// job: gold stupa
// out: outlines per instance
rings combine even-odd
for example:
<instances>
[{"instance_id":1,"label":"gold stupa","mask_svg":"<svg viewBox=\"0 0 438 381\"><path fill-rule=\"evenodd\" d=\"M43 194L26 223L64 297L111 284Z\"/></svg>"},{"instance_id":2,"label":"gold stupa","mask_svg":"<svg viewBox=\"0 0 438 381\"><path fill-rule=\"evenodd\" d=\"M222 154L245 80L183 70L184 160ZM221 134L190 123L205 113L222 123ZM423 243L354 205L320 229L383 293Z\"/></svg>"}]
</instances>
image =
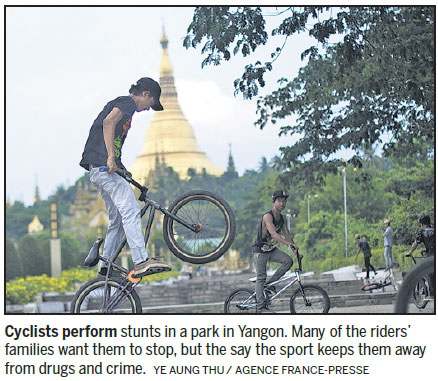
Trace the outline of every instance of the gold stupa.
<instances>
[{"instance_id":1,"label":"gold stupa","mask_svg":"<svg viewBox=\"0 0 438 381\"><path fill-rule=\"evenodd\" d=\"M194 168L198 174L204 170L209 174L219 176L223 174L223 170L211 161L198 145L192 127L186 119L179 105L173 75L173 69L169 59L167 48L168 40L163 30L163 35L160 41L163 51L160 67L160 84L162 91L160 100L165 110L154 113L153 119L147 129L145 141L142 151L129 169L135 179L139 179L144 184L150 171L155 169L157 156L168 166L172 167L182 179L187 178L187 172L189 168Z\"/></svg>"}]
</instances>

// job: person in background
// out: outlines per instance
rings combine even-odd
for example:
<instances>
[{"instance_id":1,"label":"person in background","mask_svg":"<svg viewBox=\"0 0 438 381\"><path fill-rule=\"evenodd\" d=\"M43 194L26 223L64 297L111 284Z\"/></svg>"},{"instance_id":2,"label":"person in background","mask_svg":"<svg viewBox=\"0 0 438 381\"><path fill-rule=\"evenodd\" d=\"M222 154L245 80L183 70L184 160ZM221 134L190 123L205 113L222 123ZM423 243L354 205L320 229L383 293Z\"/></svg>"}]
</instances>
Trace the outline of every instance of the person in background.
<instances>
[{"instance_id":1,"label":"person in background","mask_svg":"<svg viewBox=\"0 0 438 381\"><path fill-rule=\"evenodd\" d=\"M370 261L371 255L372 257L371 250L369 244L366 240L366 239L362 237L362 240L359 234L355 234L355 240L358 245L358 250L355 256L355 261L362 250L365 265L366 273L366 278L364 279L369 279L369 275L370 269L374 272L375 275L377 275L375 268L371 265Z\"/></svg>"},{"instance_id":2,"label":"person in background","mask_svg":"<svg viewBox=\"0 0 438 381\"><path fill-rule=\"evenodd\" d=\"M385 227L385 231L382 230L384 229L379 229L382 234L384 238L384 254L386 265L386 271L390 271L393 266L392 252L393 240L393 230L391 226L390 225L390 220L386 219L384 222Z\"/></svg>"}]
</instances>

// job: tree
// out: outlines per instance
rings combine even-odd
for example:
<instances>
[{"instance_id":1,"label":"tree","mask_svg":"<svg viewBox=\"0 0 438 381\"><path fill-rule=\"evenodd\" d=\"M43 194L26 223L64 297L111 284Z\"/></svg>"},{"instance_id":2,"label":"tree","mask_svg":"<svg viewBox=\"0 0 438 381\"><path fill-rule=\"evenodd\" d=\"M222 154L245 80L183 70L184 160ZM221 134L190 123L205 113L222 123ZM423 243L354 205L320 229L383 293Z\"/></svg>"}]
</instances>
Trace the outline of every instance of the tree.
<instances>
[{"instance_id":1,"label":"tree","mask_svg":"<svg viewBox=\"0 0 438 381\"><path fill-rule=\"evenodd\" d=\"M435 11L433 7L299 7L277 12L281 18L278 27L271 31L271 36L284 36L285 45L288 38L306 31L315 39L315 44L304 51L301 57L309 60L295 79L287 79L283 74L278 82L279 88L271 94L258 99L257 110L259 118L254 124L262 129L270 123L278 123L294 115L297 121L292 125L280 126L280 135L293 135L299 139L293 146L281 147L281 159L277 167L284 172L282 179L287 185L300 179L310 182L322 182L325 173L336 172L341 162L333 157L341 148L350 148L357 152L376 143L383 144L385 155L403 153L399 148L407 147L415 139L434 142L434 62L435 56L434 35ZM196 9L184 41L184 47L196 47L206 38L201 52L208 55L201 65L217 64L240 52L245 58L269 40L262 8L240 7L236 9L225 7L202 7ZM283 50L284 45L275 48L267 61L246 65L242 76L234 81L235 93L242 93L244 98L250 99L258 94L258 89L265 85L264 75L274 68L276 60ZM388 142L383 141L384 134L390 137Z\"/></svg>"},{"instance_id":2,"label":"tree","mask_svg":"<svg viewBox=\"0 0 438 381\"><path fill-rule=\"evenodd\" d=\"M32 275L40 275L44 273L49 273L49 264L47 260L43 255L39 246L37 242L33 237L29 235L24 235L20 241L18 247L18 252L23 264L23 272L25 276Z\"/></svg>"},{"instance_id":3,"label":"tree","mask_svg":"<svg viewBox=\"0 0 438 381\"><path fill-rule=\"evenodd\" d=\"M6 266L5 277L6 281L9 281L14 278L23 276L23 266L20 258L14 245L10 239L6 238L5 247Z\"/></svg>"}]
</instances>

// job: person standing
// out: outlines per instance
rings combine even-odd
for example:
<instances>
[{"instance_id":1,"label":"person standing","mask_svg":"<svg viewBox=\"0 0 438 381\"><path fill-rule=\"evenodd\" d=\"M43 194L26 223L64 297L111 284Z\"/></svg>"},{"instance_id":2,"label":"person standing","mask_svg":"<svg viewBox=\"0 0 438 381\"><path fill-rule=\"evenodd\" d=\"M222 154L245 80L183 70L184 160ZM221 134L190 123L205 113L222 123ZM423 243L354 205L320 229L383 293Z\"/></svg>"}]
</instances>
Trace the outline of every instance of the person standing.
<instances>
[{"instance_id":1,"label":"person standing","mask_svg":"<svg viewBox=\"0 0 438 381\"><path fill-rule=\"evenodd\" d=\"M257 234L252 249L256 263L256 273L257 277L255 287L257 304L256 309L256 313L273 313L266 304L265 291L265 284L279 280L291 267L293 263L292 258L287 254L276 247L280 243L284 244L290 247L298 257L298 247L294 242L286 225L285 220L281 213L285 208L288 196L283 190L278 190L273 193L272 198L273 208L264 214L259 224ZM282 264L267 282L267 266L268 262L276 262ZM275 288L273 287L268 291L275 292ZM284 234L284 238L280 235Z\"/></svg>"},{"instance_id":2,"label":"person standing","mask_svg":"<svg viewBox=\"0 0 438 381\"><path fill-rule=\"evenodd\" d=\"M92 124L79 165L90 171L90 180L100 193L108 211L109 223L103 250L103 257L109 260L120 244L125 233L134 264L134 272L133 276L138 278L149 274L164 271L168 271L172 268L165 263L149 257L145 247L144 238L141 228L141 222L140 209L132 189L128 182L115 172L119 169L126 170L121 161L122 147L131 126L131 121L134 113L152 109L159 112L164 109L160 102L161 88L159 84L151 78L146 77L138 80L136 84L131 86L128 96L120 96L108 102ZM106 275L107 267L103 266L98 274Z\"/></svg>"},{"instance_id":3,"label":"person standing","mask_svg":"<svg viewBox=\"0 0 438 381\"><path fill-rule=\"evenodd\" d=\"M382 230L384 229L380 229L380 231L383 235L384 239L384 254L386 265L386 271L390 271L390 270L393 266L392 252L393 240L393 230L391 226L390 225L390 220L386 219L384 222L385 227L385 231Z\"/></svg>"},{"instance_id":4,"label":"person standing","mask_svg":"<svg viewBox=\"0 0 438 381\"><path fill-rule=\"evenodd\" d=\"M371 250L369 244L366 240L366 239L362 237L362 240L359 234L355 234L355 240L358 245L358 250L355 256L355 260L356 260L358 255L359 255L360 251L362 251L364 259L365 266L366 272L366 278L364 279L369 279L369 274L370 268L374 273L376 276L377 274L375 268L371 265L370 261L371 255L372 257Z\"/></svg>"}]
</instances>

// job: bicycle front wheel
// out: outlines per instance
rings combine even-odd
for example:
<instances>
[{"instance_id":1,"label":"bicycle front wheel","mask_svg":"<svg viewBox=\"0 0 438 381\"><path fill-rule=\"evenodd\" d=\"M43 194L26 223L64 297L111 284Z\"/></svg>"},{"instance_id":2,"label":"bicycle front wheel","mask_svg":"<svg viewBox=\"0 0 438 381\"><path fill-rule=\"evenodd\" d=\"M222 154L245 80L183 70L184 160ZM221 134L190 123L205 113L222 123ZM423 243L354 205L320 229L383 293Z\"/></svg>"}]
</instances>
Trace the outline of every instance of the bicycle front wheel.
<instances>
[{"instance_id":1,"label":"bicycle front wheel","mask_svg":"<svg viewBox=\"0 0 438 381\"><path fill-rule=\"evenodd\" d=\"M235 314L256 313L256 299L254 290L244 289L238 289L233 291L230 295L226 300L224 306L224 312L227 314Z\"/></svg>"},{"instance_id":2,"label":"bicycle front wheel","mask_svg":"<svg viewBox=\"0 0 438 381\"><path fill-rule=\"evenodd\" d=\"M210 192L206 191L191 191L183 195L174 201L169 207L169 212L190 225L198 227L199 232L194 232L176 221L171 216L165 215L163 223L163 233L164 239L169 249L175 256L184 261L195 264L202 264L214 261L221 257L229 248L234 240L235 232L235 219L234 214L226 201Z\"/></svg>"},{"instance_id":3,"label":"bicycle front wheel","mask_svg":"<svg viewBox=\"0 0 438 381\"><path fill-rule=\"evenodd\" d=\"M93 314L126 313L133 314L142 312L141 302L135 290L129 289L125 290L120 286L124 279L109 279L106 288L104 279L96 278L86 283L80 288L71 302L70 313L75 314Z\"/></svg>"},{"instance_id":4,"label":"bicycle front wheel","mask_svg":"<svg viewBox=\"0 0 438 381\"><path fill-rule=\"evenodd\" d=\"M316 285L303 285L302 288L298 288L292 295L290 299L290 312L293 314L328 313L330 306L330 300L328 295L325 290L320 287Z\"/></svg>"},{"instance_id":5,"label":"bicycle front wheel","mask_svg":"<svg viewBox=\"0 0 438 381\"><path fill-rule=\"evenodd\" d=\"M426 284L425 279L421 279L420 282L418 282L413 291L412 298L413 296L413 301L417 308L422 309L424 309L428 303L428 301L424 299L428 296L428 292Z\"/></svg>"},{"instance_id":6,"label":"bicycle front wheel","mask_svg":"<svg viewBox=\"0 0 438 381\"><path fill-rule=\"evenodd\" d=\"M430 280L435 275L434 256L431 256L416 265L407 273L397 294L395 309L395 313L406 313L415 312L410 309L412 300L413 293L419 282L420 282L425 278ZM428 308L422 311L428 313L433 313L435 309L435 305L434 296L432 296L428 304ZM431 285L430 283L429 288L434 287L433 280Z\"/></svg>"}]
</instances>

